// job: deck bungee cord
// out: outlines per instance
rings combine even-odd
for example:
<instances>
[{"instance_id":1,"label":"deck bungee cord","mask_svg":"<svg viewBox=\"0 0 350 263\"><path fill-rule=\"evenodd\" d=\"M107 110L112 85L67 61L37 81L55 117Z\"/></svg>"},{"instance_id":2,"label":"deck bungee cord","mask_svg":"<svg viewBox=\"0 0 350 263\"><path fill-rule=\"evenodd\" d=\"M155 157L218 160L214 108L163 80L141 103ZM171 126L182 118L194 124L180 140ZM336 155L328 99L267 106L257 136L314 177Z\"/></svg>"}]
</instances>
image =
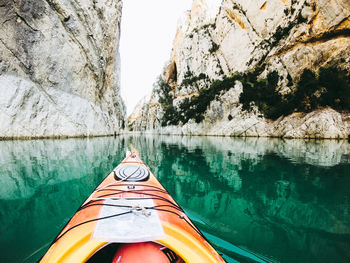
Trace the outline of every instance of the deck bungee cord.
<instances>
[{"instance_id":1,"label":"deck bungee cord","mask_svg":"<svg viewBox=\"0 0 350 263\"><path fill-rule=\"evenodd\" d=\"M141 208L135 208L131 206L131 210L127 211L126 212L98 218L92 219L85 221L73 226L60 235L54 240L53 244L56 243L56 242L70 231L82 225L93 222L107 219L124 215L131 213L132 213L136 210L137 211L142 211L143 209ZM159 211L164 212L171 213L178 216L178 217L182 219L194 230L200 235L204 238L204 236L195 226L182 215L173 211L164 209L159 209L157 205L153 207L149 207L145 208L146 209ZM108 206L120 207L124 207L126 206L109 205ZM104 204L94 204L91 206L98 205L106 205ZM165 206L167 205L162 205Z\"/></svg>"},{"instance_id":2,"label":"deck bungee cord","mask_svg":"<svg viewBox=\"0 0 350 263\"><path fill-rule=\"evenodd\" d=\"M143 184L136 184L138 185L133 184L119 185L121 184L115 185L116 184L108 186L125 186L129 187L130 186L136 187L137 186L155 188L153 189L144 189L138 190L134 188L132 189L125 190L117 189L113 189L99 188L94 191L94 193L105 191L112 191L112 193L105 194L97 196L91 199L87 204L83 204L78 210L79 211L83 207L92 201L105 200L116 200L125 199L127 198L123 198L115 197L107 198L105 197L116 195L128 193L139 194L145 195L153 197L154 198L134 197L129 197L128 200L141 200L148 199L159 200L164 201L170 203L175 206L181 211L184 212L182 208L175 202L170 201L169 199L155 194L151 194L147 192L157 192L166 194L170 196L170 194L165 190L158 187L145 185ZM130 199L130 198L134 198L135 199Z\"/></svg>"},{"instance_id":3,"label":"deck bungee cord","mask_svg":"<svg viewBox=\"0 0 350 263\"><path fill-rule=\"evenodd\" d=\"M136 198L119 198L115 197L109 198L104 198L106 195L99 196L83 205L76 211L78 212L93 206L105 206L123 208L129 208L130 210L123 213L115 214L109 216L96 218L85 221L73 226L67 230L57 237L55 239L53 243L57 242L60 238L70 231L74 229L79 226L89 223L116 217L135 212L147 210L153 210L163 212L171 213L177 216L182 219L192 228L200 235L204 238L206 237L194 226L192 222L188 221L184 216L184 212L180 206L173 202L168 199L155 195L147 194L145 195L150 195L154 197L148 197ZM168 202L172 205L158 205L150 207L137 207L129 205L122 205L99 203L95 202L106 200L147 200L145 199L152 200L158 200ZM110 195L125 193L130 193L145 194L142 192L147 190L138 191L134 190L127 191L118 189L119 191L112 194L107 194ZM182 213L182 214L177 213L173 211L165 209L160 209L160 207L170 207ZM95 192L100 191L106 190L105 188L100 190L95 190ZM97 199L102 197L103 199ZM160 191L158 190L152 190L155 191ZM161 191L164 192L168 191ZM146 214L143 215L147 216Z\"/></svg>"}]
</instances>

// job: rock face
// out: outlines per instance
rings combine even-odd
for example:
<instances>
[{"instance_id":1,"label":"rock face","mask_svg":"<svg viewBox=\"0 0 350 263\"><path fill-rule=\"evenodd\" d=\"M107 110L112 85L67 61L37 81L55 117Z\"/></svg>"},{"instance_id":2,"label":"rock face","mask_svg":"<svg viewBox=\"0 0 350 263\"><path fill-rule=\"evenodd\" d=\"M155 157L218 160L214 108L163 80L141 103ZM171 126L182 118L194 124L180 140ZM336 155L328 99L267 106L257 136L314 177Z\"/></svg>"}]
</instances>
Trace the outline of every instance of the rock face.
<instances>
[{"instance_id":1,"label":"rock face","mask_svg":"<svg viewBox=\"0 0 350 263\"><path fill-rule=\"evenodd\" d=\"M170 93L173 98L173 104L175 108L186 98L190 99L198 95L203 88L207 88L216 80L222 80L238 72L245 73L263 66L260 77L266 77L268 72L277 71L279 76L278 89L281 94L291 93L305 68L315 72L326 65L335 65L348 73L350 69L350 1L302 0L304 1L286 0L277 1L267 0L258 1L228 0L222 1L221 6L215 17L209 16L204 1L194 1L192 8L178 28L170 61L168 66L161 75L171 88ZM161 127L164 114L159 98L157 86L151 96L151 100L138 107L129 120L130 130L177 134L247 136L272 136L296 138L347 138L350 133L350 114L345 112L340 113L328 107L318 109L308 113L297 113L274 120L266 119L258 109L249 112L242 110L242 106L239 102L239 97L242 91L242 84L238 80L232 88L218 94L206 109L203 120L197 124L193 119L183 125Z\"/></svg>"},{"instance_id":2,"label":"rock face","mask_svg":"<svg viewBox=\"0 0 350 263\"><path fill-rule=\"evenodd\" d=\"M0 1L0 117L0 137L85 136L113 134L118 132L124 124L125 108L119 93L119 73L120 69L119 48L120 23L122 2L101 0L87 1L81 0L72 2L65 0L14 0L10 1Z\"/></svg>"}]
</instances>

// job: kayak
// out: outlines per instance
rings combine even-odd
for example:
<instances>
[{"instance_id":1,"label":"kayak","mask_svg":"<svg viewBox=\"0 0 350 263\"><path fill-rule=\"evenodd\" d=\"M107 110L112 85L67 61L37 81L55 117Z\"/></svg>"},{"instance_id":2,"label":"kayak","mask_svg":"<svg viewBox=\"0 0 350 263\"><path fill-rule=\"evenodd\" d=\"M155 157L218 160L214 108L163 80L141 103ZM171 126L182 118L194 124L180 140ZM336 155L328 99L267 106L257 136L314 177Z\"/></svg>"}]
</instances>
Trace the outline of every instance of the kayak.
<instances>
[{"instance_id":1,"label":"kayak","mask_svg":"<svg viewBox=\"0 0 350 263\"><path fill-rule=\"evenodd\" d=\"M150 171L135 152L130 152L124 160L109 174L80 207L64 228L57 236L40 262L111 262L115 263L140 262L226 262L210 244L185 213Z\"/></svg>"}]
</instances>

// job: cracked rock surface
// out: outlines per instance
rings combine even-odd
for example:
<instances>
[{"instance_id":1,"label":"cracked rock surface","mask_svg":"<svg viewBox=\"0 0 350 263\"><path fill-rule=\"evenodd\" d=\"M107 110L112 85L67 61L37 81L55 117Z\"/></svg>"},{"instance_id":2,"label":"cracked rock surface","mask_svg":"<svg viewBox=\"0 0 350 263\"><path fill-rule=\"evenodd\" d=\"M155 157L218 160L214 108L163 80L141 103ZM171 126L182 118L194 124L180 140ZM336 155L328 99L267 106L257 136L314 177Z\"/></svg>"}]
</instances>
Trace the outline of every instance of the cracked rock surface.
<instances>
[{"instance_id":1,"label":"cracked rock surface","mask_svg":"<svg viewBox=\"0 0 350 263\"><path fill-rule=\"evenodd\" d=\"M122 1L97 0L91 1L80 0L76 1L64 0L0 0L0 137L22 137L81 136L104 135L118 133L124 124L125 108L121 98L119 89L120 73L119 43Z\"/></svg>"}]
</instances>

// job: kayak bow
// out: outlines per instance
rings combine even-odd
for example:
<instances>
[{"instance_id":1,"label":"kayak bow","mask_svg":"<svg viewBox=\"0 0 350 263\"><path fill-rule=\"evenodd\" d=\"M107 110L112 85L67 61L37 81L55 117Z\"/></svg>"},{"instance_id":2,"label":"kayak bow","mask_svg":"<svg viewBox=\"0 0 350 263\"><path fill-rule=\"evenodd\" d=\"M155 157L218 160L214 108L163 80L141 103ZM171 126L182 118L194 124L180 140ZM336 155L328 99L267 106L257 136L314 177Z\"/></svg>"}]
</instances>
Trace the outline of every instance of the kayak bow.
<instances>
[{"instance_id":1,"label":"kayak bow","mask_svg":"<svg viewBox=\"0 0 350 263\"><path fill-rule=\"evenodd\" d=\"M174 200L135 153L130 153L102 182L82 205L64 228L55 239L40 262L94 262L103 260L105 262L137 262L135 257L139 258L141 262L225 262L194 225L182 209Z\"/></svg>"}]
</instances>

